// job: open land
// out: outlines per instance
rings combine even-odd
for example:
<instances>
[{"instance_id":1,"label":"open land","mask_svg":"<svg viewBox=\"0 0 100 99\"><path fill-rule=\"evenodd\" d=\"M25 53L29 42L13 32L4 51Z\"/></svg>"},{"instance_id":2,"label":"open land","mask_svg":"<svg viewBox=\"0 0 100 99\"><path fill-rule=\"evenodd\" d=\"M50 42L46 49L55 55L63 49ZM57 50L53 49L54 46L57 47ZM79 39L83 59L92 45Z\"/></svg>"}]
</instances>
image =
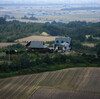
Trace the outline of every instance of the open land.
<instances>
[{"instance_id":1,"label":"open land","mask_svg":"<svg viewBox=\"0 0 100 99\"><path fill-rule=\"evenodd\" d=\"M5 47L10 46L18 43L0 43L0 48L1 48ZM21 43L22 45L26 45L26 43Z\"/></svg>"},{"instance_id":2,"label":"open land","mask_svg":"<svg viewBox=\"0 0 100 99\"><path fill-rule=\"evenodd\" d=\"M21 38L14 41L16 42L12 43L0 43L0 48L6 47L12 45L17 44L19 41L22 45L26 45L28 43L26 42L35 41L44 41L45 42L50 41L54 41L56 39L54 38L60 37L62 36L50 36L45 32L43 32L40 36L36 36L36 35L23 38Z\"/></svg>"},{"instance_id":3,"label":"open land","mask_svg":"<svg viewBox=\"0 0 100 99\"><path fill-rule=\"evenodd\" d=\"M31 98L32 99L99 99L100 95L98 94L94 94L81 92L69 91L62 90L50 88L39 88L41 89L37 90Z\"/></svg>"},{"instance_id":4,"label":"open land","mask_svg":"<svg viewBox=\"0 0 100 99\"><path fill-rule=\"evenodd\" d=\"M92 22L96 22L100 21L100 9L98 5L95 5L90 9L91 8L87 9L81 9L81 7L87 6L89 5L68 5L62 4L58 5L54 4L56 5L20 5L22 6L16 5L5 5L7 6L0 5L1 6L0 11L0 16L10 15L8 16L13 17L15 17L15 19L11 19L8 18L7 20L9 21L17 19L15 20L18 20L24 22L37 22L39 23L50 22L54 21L67 23L71 21L80 21L78 20L83 21ZM30 20L22 19L20 18L24 16L24 15L28 17L31 17L32 15L37 18L39 19L37 20ZM65 9L67 8L72 8L72 10L63 10L61 9ZM95 6L99 8L97 9L91 9L95 7ZM78 10L74 10L77 8L78 6Z\"/></svg>"},{"instance_id":5,"label":"open land","mask_svg":"<svg viewBox=\"0 0 100 99\"><path fill-rule=\"evenodd\" d=\"M96 44L92 43L83 43L83 46L94 47L95 47Z\"/></svg>"},{"instance_id":6,"label":"open land","mask_svg":"<svg viewBox=\"0 0 100 99\"><path fill-rule=\"evenodd\" d=\"M67 99L67 98L74 99L100 99L100 81L99 77L100 73L100 68L73 68L69 69L66 69L57 71L41 73L37 74L33 74L21 76L14 77L8 78L0 79L0 99L30 99Z\"/></svg>"},{"instance_id":7,"label":"open land","mask_svg":"<svg viewBox=\"0 0 100 99\"><path fill-rule=\"evenodd\" d=\"M56 38L61 36L37 36L33 35L35 36L31 36L23 38L17 40L15 41L24 42L34 41L32 40L37 41L45 41L43 42L50 41L54 41L55 39Z\"/></svg>"}]
</instances>

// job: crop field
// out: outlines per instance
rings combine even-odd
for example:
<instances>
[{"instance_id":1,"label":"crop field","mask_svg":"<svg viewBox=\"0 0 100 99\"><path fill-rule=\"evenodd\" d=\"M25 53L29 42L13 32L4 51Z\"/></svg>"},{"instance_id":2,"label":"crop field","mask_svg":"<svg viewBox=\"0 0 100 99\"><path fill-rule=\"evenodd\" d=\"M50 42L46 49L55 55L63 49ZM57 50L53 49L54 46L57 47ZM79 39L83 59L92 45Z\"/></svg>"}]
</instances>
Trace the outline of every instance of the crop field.
<instances>
[{"instance_id":1,"label":"crop field","mask_svg":"<svg viewBox=\"0 0 100 99\"><path fill-rule=\"evenodd\" d=\"M56 37L57 38L59 36L30 36L28 37L22 38L15 41L24 42L34 41L32 40L37 41L45 41L43 42L50 41L54 41Z\"/></svg>"},{"instance_id":2,"label":"crop field","mask_svg":"<svg viewBox=\"0 0 100 99\"><path fill-rule=\"evenodd\" d=\"M67 99L68 97L71 99L100 99L100 79L99 74L100 76L100 68L72 68L70 69L66 69L57 71L41 73L37 74L33 74L21 76L13 77L8 78L0 79L0 99Z\"/></svg>"}]
</instances>

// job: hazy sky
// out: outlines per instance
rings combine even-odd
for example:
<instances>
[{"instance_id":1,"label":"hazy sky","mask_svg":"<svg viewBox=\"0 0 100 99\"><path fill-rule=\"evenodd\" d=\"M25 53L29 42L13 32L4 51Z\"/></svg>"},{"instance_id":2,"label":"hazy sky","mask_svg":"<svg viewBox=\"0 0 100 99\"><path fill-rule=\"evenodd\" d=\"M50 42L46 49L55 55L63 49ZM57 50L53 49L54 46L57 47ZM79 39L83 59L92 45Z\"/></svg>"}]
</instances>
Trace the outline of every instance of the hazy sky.
<instances>
[{"instance_id":1,"label":"hazy sky","mask_svg":"<svg viewBox=\"0 0 100 99\"><path fill-rule=\"evenodd\" d=\"M100 3L100 0L0 0L0 3L6 3L4 4L9 3Z\"/></svg>"}]
</instances>

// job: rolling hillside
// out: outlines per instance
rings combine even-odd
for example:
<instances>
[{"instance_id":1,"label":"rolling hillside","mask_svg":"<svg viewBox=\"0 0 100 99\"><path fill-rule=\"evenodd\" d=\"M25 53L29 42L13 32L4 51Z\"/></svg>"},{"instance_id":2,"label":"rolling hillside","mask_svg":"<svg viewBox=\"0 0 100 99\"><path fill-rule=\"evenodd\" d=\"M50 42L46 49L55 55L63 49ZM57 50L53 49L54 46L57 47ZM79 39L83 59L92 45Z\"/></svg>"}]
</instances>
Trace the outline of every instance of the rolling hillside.
<instances>
[{"instance_id":1,"label":"rolling hillside","mask_svg":"<svg viewBox=\"0 0 100 99\"><path fill-rule=\"evenodd\" d=\"M8 78L2 79L0 79L0 99L36 99L64 99L68 98L73 99L100 99L100 68L70 68L72 69L67 69L51 72L47 72L38 74L34 74L21 76Z\"/></svg>"}]
</instances>

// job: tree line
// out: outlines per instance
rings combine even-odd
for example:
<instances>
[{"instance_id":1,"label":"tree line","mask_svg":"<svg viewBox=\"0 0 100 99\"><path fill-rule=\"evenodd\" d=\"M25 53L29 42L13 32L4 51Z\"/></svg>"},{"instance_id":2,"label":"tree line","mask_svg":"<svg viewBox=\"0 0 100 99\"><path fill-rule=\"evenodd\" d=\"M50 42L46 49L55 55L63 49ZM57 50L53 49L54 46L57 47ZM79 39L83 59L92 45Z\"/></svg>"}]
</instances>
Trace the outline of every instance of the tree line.
<instances>
[{"instance_id":1,"label":"tree line","mask_svg":"<svg viewBox=\"0 0 100 99\"><path fill-rule=\"evenodd\" d=\"M73 56L74 55L64 55L60 54L48 55L50 54L45 55L41 55L37 53L33 54L24 53L19 55L14 55L12 59L11 58L11 63L3 62L5 63L0 63L0 77L4 77L18 75L25 74L34 73L38 73L48 71L53 71L62 69L66 68L79 67L100 67L100 57L97 58L96 56L92 55L87 55L85 54Z\"/></svg>"},{"instance_id":2,"label":"tree line","mask_svg":"<svg viewBox=\"0 0 100 99\"><path fill-rule=\"evenodd\" d=\"M30 22L28 23L16 21L17 20L7 22L6 19L5 19L1 17L0 20L0 42L14 42L14 40L24 37L36 34L38 34L36 33L41 34L42 32L46 32L48 33L52 36L69 36L74 40L81 40L79 41L84 42L86 39L85 35L89 35L100 36L100 22L96 23L88 23L84 21L80 22L82 21L77 21L66 23L57 22L53 21L52 23L47 22L45 23L30 23Z\"/></svg>"}]
</instances>

